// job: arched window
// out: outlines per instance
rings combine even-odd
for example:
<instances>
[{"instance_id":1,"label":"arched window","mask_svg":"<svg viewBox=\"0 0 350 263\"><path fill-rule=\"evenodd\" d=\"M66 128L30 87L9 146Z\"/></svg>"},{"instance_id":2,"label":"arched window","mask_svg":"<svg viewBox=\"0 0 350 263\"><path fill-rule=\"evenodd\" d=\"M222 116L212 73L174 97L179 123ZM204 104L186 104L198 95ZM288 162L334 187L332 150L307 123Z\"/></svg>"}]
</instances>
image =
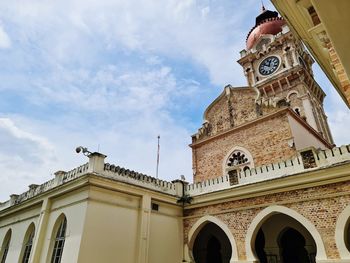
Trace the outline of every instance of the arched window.
<instances>
[{"instance_id":1,"label":"arched window","mask_svg":"<svg viewBox=\"0 0 350 263\"><path fill-rule=\"evenodd\" d=\"M35 230L34 224L31 224L29 227L25 236L23 244L24 244L23 250L22 263L27 263L29 262L30 254L32 249L33 241Z\"/></svg>"},{"instance_id":2,"label":"arched window","mask_svg":"<svg viewBox=\"0 0 350 263\"><path fill-rule=\"evenodd\" d=\"M224 172L225 170L227 174L230 174L230 171L237 170L235 171L239 170L246 171L254 167L253 159L251 154L248 150L244 148L239 146L235 146L235 147L231 149L230 154L227 155L224 160Z\"/></svg>"},{"instance_id":3,"label":"arched window","mask_svg":"<svg viewBox=\"0 0 350 263\"><path fill-rule=\"evenodd\" d=\"M8 252L11 239L12 231L10 228L5 236L2 246L2 250L0 256L1 254L1 263L5 263L6 261L7 256Z\"/></svg>"},{"instance_id":4,"label":"arched window","mask_svg":"<svg viewBox=\"0 0 350 263\"><path fill-rule=\"evenodd\" d=\"M65 236L67 224L67 221L65 216L62 217L64 218L62 218L58 228L56 234L54 241L52 255L51 259L51 263L60 263L62 257L65 240Z\"/></svg>"},{"instance_id":5,"label":"arched window","mask_svg":"<svg viewBox=\"0 0 350 263\"><path fill-rule=\"evenodd\" d=\"M243 152L239 151L234 151L236 152L233 152L229 159L229 162L227 164L228 166L232 166L244 164L248 162L248 159Z\"/></svg>"}]
</instances>

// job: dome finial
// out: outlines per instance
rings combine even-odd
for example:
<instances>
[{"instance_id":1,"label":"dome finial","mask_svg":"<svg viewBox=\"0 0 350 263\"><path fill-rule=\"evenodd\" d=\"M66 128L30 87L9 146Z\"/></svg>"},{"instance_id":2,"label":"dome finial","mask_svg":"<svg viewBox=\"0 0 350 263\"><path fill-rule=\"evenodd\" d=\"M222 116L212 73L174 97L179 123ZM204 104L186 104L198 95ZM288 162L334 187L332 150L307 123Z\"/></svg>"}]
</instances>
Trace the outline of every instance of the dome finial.
<instances>
[{"instance_id":1,"label":"dome finial","mask_svg":"<svg viewBox=\"0 0 350 263\"><path fill-rule=\"evenodd\" d=\"M262 13L266 11L263 1L264 0L261 0L262 8Z\"/></svg>"}]
</instances>

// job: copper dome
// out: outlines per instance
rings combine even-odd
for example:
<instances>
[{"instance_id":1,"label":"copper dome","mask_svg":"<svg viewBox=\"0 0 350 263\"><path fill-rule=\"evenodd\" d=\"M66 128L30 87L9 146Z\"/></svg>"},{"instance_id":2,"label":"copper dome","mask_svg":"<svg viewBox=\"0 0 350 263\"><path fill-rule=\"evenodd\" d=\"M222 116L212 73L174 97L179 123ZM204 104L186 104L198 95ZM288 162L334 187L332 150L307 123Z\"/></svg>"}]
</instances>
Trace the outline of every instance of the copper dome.
<instances>
[{"instance_id":1,"label":"copper dome","mask_svg":"<svg viewBox=\"0 0 350 263\"><path fill-rule=\"evenodd\" d=\"M263 35L269 35L267 34L275 35L280 32L282 31L282 27L285 23L284 19L279 17L277 12L275 12L267 10L263 10L263 13L259 15L256 19L256 24L253 28L248 34L246 44L248 50L252 48L258 39Z\"/></svg>"}]
</instances>

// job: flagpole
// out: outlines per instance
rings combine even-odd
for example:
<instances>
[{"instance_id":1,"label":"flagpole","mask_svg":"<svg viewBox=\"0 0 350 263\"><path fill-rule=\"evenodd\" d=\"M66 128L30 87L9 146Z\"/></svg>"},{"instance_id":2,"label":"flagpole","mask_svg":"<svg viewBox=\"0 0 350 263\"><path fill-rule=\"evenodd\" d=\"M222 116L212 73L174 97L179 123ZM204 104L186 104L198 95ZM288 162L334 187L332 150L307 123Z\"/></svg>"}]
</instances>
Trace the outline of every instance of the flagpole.
<instances>
[{"instance_id":1,"label":"flagpole","mask_svg":"<svg viewBox=\"0 0 350 263\"><path fill-rule=\"evenodd\" d=\"M158 142L157 155L157 160L156 175L157 180L158 178L159 163L160 148L160 135L158 135L157 140L158 138Z\"/></svg>"}]
</instances>

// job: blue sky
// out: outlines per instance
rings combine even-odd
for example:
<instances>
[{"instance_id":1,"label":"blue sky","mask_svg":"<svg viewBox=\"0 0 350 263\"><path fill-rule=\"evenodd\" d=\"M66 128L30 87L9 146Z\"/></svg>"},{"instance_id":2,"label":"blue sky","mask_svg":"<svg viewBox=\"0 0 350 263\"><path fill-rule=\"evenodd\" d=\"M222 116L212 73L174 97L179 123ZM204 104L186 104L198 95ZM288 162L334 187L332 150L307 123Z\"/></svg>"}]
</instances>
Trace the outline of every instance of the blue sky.
<instances>
[{"instance_id":1,"label":"blue sky","mask_svg":"<svg viewBox=\"0 0 350 263\"><path fill-rule=\"evenodd\" d=\"M202 115L206 107L222 90L225 85L244 86L246 81L238 63L239 51L244 48L246 35L254 24L255 17L260 11L260 0L197 0L98 0L69 0L53 1L25 0L19 1L0 1L0 8L0 200L7 200L9 194L24 192L29 184L35 183L39 184L51 178L56 170L68 170L87 161L86 157L75 154L75 146L82 145L108 155L107 161L151 175L155 174L157 134L161 135L160 177L167 180L179 178L181 174L192 181L190 137L202 124ZM347 143L346 124L350 119L349 112L319 68L314 67L316 79L327 94L325 105L335 140L338 145ZM272 8L271 3L264 3L268 8Z\"/></svg>"}]
</instances>

